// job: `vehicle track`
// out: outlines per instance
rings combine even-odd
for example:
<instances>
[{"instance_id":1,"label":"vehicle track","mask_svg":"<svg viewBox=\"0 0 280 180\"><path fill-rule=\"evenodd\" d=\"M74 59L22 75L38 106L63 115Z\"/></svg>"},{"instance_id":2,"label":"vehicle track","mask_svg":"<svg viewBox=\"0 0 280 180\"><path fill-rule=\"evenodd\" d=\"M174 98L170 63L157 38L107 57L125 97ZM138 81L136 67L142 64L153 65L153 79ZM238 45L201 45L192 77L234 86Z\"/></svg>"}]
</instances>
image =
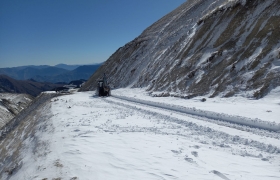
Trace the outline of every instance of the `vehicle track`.
<instances>
[{"instance_id":1,"label":"vehicle track","mask_svg":"<svg viewBox=\"0 0 280 180\"><path fill-rule=\"evenodd\" d=\"M240 124L228 122L217 119L210 118L208 117L191 114L185 113L187 112L177 111L173 106L172 110L167 107L163 107L155 105L151 103L147 104L143 102L139 102L135 101L135 99L119 97L120 96L113 96L113 97L106 99L106 101L110 101L110 103L116 103L122 106L125 106L129 108L140 110L148 111L152 113L158 113L172 118L175 117L185 121L189 121L197 124L202 126L211 127L216 129L220 129L221 127L222 126L237 130L236 134L234 135L238 135L240 131L245 132L252 133L258 136L269 138L277 139L279 142L278 146L280 147L280 133L264 129L256 128Z\"/></svg>"},{"instance_id":2,"label":"vehicle track","mask_svg":"<svg viewBox=\"0 0 280 180\"><path fill-rule=\"evenodd\" d=\"M221 124L218 124L216 120L213 120L205 118L181 113L170 110L137 103L124 100L114 97L109 98L103 98L104 101L110 104L124 107L127 109L132 109L145 115L148 115L157 119L159 119L158 123L163 124L169 124L172 129L178 129L177 133L167 133L167 134L179 136L186 136L201 137L201 139L207 138L206 142L211 141L218 146L223 147L229 147L234 144L239 144L244 147L244 149L252 147L260 150L267 153L277 154L280 153L280 145L279 134L274 132L270 132L265 130L261 130L254 128L245 127L240 125L235 125L231 124L226 127L220 127L225 125ZM237 126L244 127L240 131ZM184 129L184 133L180 132L179 133L180 129ZM202 139L201 143L205 142ZM164 130L162 133L166 133ZM229 124L231 123L223 122Z\"/></svg>"},{"instance_id":3,"label":"vehicle track","mask_svg":"<svg viewBox=\"0 0 280 180\"><path fill-rule=\"evenodd\" d=\"M194 108L190 108L179 106L160 103L143 100L121 96L118 96L114 95L113 97L120 100L126 101L131 103L135 103L153 107L177 112L177 113L181 113L189 116L193 116L199 119L203 118L209 120L214 123L219 124L226 126L233 127L239 129L244 130L244 127L251 129L264 130L269 133L274 134L279 140L280 138L280 124L273 123L265 121L263 121L259 119L253 119L245 117L228 115L228 114L212 112L210 111L206 111Z\"/></svg>"}]
</instances>

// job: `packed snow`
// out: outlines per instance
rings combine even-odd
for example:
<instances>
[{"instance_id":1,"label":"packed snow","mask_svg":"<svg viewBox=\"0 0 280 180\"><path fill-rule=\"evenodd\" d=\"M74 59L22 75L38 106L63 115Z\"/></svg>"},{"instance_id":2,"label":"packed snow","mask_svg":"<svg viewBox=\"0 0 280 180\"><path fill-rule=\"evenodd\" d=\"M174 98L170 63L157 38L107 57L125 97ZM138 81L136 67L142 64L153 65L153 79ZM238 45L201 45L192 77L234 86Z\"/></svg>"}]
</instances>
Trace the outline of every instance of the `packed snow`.
<instances>
[{"instance_id":1,"label":"packed snow","mask_svg":"<svg viewBox=\"0 0 280 180\"><path fill-rule=\"evenodd\" d=\"M273 89L266 97L258 100L246 98L246 92L245 92L239 96L236 96L228 98L217 97L213 98L209 98L206 96L201 96L190 99L185 99L174 97L155 97L152 95L159 95L163 92L148 92L143 88L137 88L131 89L129 88L117 89L113 91L112 95L120 96L124 96L128 97L142 100L146 100L159 103L163 103L185 107L192 108L220 113L225 113L230 115L237 116L245 117L255 119L260 119L264 121L273 122L280 124L280 87ZM206 100L205 102L201 102L204 97Z\"/></svg>"},{"instance_id":2,"label":"packed snow","mask_svg":"<svg viewBox=\"0 0 280 180\"><path fill-rule=\"evenodd\" d=\"M258 129L252 130L240 129L206 120L195 116L190 116L174 111L128 101L113 97L104 98L95 96L93 91L70 94L54 98L37 114L38 122L34 136L23 141L25 147L21 152L22 160L20 169L11 176L6 175L6 179L77 179L86 180L98 179L102 180L145 179L214 179L221 180L234 179L275 180L280 178L280 133ZM223 113L245 115L271 121L265 115L274 114L270 117L277 116L276 106L279 102L272 98L269 102L269 96L263 100L253 101L250 106L246 105L242 99L236 98L234 102L230 99L224 100L217 98L201 102L197 99L189 100L171 97L152 97L140 89L120 89L111 91L113 95L144 100L190 107ZM238 108L238 104L248 108L248 112L255 108L255 115L228 109ZM264 106L262 110L256 111L258 102Z\"/></svg>"}]
</instances>

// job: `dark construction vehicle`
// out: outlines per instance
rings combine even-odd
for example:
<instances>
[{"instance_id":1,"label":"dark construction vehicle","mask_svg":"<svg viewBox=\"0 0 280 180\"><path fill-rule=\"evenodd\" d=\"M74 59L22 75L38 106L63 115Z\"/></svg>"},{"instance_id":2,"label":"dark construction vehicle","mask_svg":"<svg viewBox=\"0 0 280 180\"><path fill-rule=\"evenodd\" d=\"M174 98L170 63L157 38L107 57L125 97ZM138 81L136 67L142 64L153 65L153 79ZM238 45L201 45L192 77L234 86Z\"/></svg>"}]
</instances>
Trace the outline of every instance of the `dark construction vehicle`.
<instances>
[{"instance_id":1,"label":"dark construction vehicle","mask_svg":"<svg viewBox=\"0 0 280 180\"><path fill-rule=\"evenodd\" d=\"M97 87L96 91L98 96L109 96L111 95L111 91L110 87L107 82L107 78L105 74L105 72L102 80L98 80Z\"/></svg>"}]
</instances>

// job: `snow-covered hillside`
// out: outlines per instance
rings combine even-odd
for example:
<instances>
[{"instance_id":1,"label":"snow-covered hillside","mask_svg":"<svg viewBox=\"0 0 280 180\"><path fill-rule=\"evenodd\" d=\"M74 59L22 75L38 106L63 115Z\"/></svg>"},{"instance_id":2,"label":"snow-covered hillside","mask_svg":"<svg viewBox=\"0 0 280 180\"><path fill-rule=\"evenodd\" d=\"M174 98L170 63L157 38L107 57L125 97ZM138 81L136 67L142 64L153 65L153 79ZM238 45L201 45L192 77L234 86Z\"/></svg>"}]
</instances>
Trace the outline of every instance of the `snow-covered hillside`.
<instances>
[{"instance_id":1,"label":"snow-covered hillside","mask_svg":"<svg viewBox=\"0 0 280 180\"><path fill-rule=\"evenodd\" d=\"M261 98L273 89L280 85L280 30L280 0L274 0L188 0L188 1L146 29L141 35L117 50L89 80L82 90L92 90L95 88L96 80L102 76L104 72L108 75L110 84L115 87L144 87L150 91L170 92L175 93L179 96L195 97L201 95L230 97L241 92L246 92L247 97Z\"/></svg>"},{"instance_id":2,"label":"snow-covered hillside","mask_svg":"<svg viewBox=\"0 0 280 180\"><path fill-rule=\"evenodd\" d=\"M72 92L66 95L49 92L44 92L0 130L0 180L81 180L166 179L237 180L280 180L280 152L280 61L280 0L188 0L187 2L149 27L138 37L115 52L97 71L80 90L85 92ZM107 74L112 90L110 97L97 97L94 92L96 81L103 73ZM0 106L0 113L7 111Z\"/></svg>"},{"instance_id":3,"label":"snow-covered hillside","mask_svg":"<svg viewBox=\"0 0 280 180\"><path fill-rule=\"evenodd\" d=\"M6 180L31 179L91 180L156 179L209 179L226 180L231 179L278 180L280 176L280 133L226 122L208 118L203 116L189 114L154 106L156 103L167 104L173 107L182 106L222 113L233 116L244 116L252 118L258 118L268 122L275 121L279 124L279 111L276 111L280 101L271 101L275 96L279 96L279 88L264 99L250 102L252 106L247 106L247 111L256 111L255 115L237 111L233 107L238 107L230 103L222 103L220 98L214 98L204 102L177 98L148 96L145 91L138 89L119 89L112 92L113 96L105 98L95 96L93 91L77 93L56 97L38 104L26 118L21 121L16 128L0 141L0 179ZM144 103L138 103L129 99L153 102L148 105ZM235 104L242 104L245 100L236 98ZM253 106L262 102L263 106ZM117 98L126 96L127 100ZM48 93L46 97L51 97L52 93Z\"/></svg>"},{"instance_id":4,"label":"snow-covered hillside","mask_svg":"<svg viewBox=\"0 0 280 180\"><path fill-rule=\"evenodd\" d=\"M0 129L13 118L21 111L27 107L34 98L32 96L25 94L6 93L0 93Z\"/></svg>"}]
</instances>

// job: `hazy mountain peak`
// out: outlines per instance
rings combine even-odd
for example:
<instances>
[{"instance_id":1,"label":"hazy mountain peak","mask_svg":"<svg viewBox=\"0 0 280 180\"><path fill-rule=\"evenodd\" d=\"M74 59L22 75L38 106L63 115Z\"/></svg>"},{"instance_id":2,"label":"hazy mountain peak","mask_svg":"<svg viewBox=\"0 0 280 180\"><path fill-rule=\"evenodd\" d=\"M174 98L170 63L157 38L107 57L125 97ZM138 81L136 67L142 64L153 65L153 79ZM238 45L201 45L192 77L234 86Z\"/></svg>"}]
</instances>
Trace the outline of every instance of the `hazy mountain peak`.
<instances>
[{"instance_id":1,"label":"hazy mountain peak","mask_svg":"<svg viewBox=\"0 0 280 180\"><path fill-rule=\"evenodd\" d=\"M69 65L61 63L54 66L55 67L56 67L68 70L73 70L79 67L81 65Z\"/></svg>"}]
</instances>

